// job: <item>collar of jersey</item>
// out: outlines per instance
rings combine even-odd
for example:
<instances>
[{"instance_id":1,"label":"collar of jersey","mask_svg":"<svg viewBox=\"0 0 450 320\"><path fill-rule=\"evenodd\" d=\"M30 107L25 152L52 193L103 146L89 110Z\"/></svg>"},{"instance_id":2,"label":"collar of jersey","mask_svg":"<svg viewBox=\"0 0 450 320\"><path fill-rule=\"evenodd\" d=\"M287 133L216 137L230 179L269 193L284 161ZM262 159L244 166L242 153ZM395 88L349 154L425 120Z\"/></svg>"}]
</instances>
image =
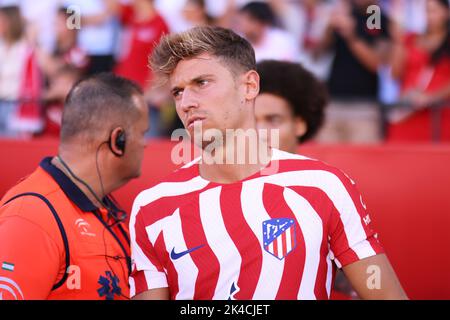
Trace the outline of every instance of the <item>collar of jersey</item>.
<instances>
[{"instance_id":1,"label":"collar of jersey","mask_svg":"<svg viewBox=\"0 0 450 320\"><path fill-rule=\"evenodd\" d=\"M66 176L64 172L59 169L51 163L52 157L46 157L40 162L40 167L48 173L58 184L69 199L79 207L82 211L87 212L92 212L98 210L98 208L92 202L81 190L70 178ZM115 206L113 202L107 200L109 205Z\"/></svg>"}]
</instances>

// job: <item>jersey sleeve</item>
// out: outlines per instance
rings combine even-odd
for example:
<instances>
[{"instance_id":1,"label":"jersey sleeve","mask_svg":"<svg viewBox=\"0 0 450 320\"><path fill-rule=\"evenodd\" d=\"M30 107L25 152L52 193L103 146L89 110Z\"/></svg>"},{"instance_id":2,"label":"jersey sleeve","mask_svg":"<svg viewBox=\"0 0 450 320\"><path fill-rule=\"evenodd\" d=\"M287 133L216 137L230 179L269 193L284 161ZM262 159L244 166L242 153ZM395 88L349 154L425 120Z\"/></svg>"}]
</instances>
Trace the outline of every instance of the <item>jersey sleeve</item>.
<instances>
[{"instance_id":1,"label":"jersey sleeve","mask_svg":"<svg viewBox=\"0 0 450 320\"><path fill-rule=\"evenodd\" d=\"M336 264L339 268L368 257L376 255L384 252L382 247L377 238L377 234L372 230L370 216L363 201L362 196L358 190L354 182L347 176L341 172L338 174L339 182L336 188L338 196L333 208L330 220L329 234L330 248Z\"/></svg>"},{"instance_id":2,"label":"jersey sleeve","mask_svg":"<svg viewBox=\"0 0 450 320\"><path fill-rule=\"evenodd\" d=\"M157 257L155 249L148 236L145 228L145 224L143 220L143 213L140 207L135 214L133 211L130 221L131 254L133 263L132 272L130 278L130 295L131 297L152 289L168 287L167 275L165 273L163 265Z\"/></svg>"},{"instance_id":3,"label":"jersey sleeve","mask_svg":"<svg viewBox=\"0 0 450 320\"><path fill-rule=\"evenodd\" d=\"M39 225L20 216L9 216L0 219L0 261L1 265L0 274L0 298L5 300L38 299L46 299L49 295L53 286L57 279L59 273L60 259L60 251L54 240Z\"/></svg>"}]
</instances>

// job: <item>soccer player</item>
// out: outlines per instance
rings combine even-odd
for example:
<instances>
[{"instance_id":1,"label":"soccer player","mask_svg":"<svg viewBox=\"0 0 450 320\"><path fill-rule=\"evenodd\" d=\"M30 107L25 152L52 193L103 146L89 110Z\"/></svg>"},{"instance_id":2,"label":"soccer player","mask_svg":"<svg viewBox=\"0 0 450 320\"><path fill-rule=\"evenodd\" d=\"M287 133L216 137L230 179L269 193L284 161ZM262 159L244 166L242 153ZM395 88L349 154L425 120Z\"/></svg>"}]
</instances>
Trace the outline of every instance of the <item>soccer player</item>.
<instances>
[{"instance_id":1,"label":"soccer player","mask_svg":"<svg viewBox=\"0 0 450 320\"><path fill-rule=\"evenodd\" d=\"M298 149L298 142L303 143L311 139L321 126L324 118L324 112L327 102L327 92L325 86L318 81L313 74L305 69L302 65L290 62L271 60L266 60L257 64L257 71L260 77L260 92L255 102L255 114L258 128L269 130L276 129L279 131L279 150L286 151L292 153L297 153Z\"/></svg>"},{"instance_id":2,"label":"soccer player","mask_svg":"<svg viewBox=\"0 0 450 320\"><path fill-rule=\"evenodd\" d=\"M237 148L234 139L219 140L236 130L236 138L245 132L252 142L251 133L257 133L254 109L254 103L259 91L259 76L256 70L254 51L248 42L230 30L214 27L196 27L185 32L164 37L154 51L151 59L154 75L169 82L178 114L192 139L202 150L202 156L186 165L155 186L140 193L134 202L130 223L130 232L133 268L130 284L131 296L139 299L329 299L335 267L342 268L361 298L386 299L400 299L406 296L382 248L370 226L370 220L353 181L339 170L318 161L264 146L263 139L258 137L256 143L258 148L269 153L270 157L251 158L254 146L249 143ZM231 150L235 158L222 162ZM247 154L244 163L235 159ZM376 282L368 278L375 271Z\"/></svg>"},{"instance_id":3,"label":"soccer player","mask_svg":"<svg viewBox=\"0 0 450 320\"><path fill-rule=\"evenodd\" d=\"M108 195L131 179L139 176L145 143L144 135L148 127L148 111L140 88L128 80L109 74L100 74L76 83L68 95L63 112L58 156L45 158L34 172L7 192L0 203L0 299L129 299L128 279L131 265L128 230L123 221L127 216Z\"/></svg>"}]
</instances>

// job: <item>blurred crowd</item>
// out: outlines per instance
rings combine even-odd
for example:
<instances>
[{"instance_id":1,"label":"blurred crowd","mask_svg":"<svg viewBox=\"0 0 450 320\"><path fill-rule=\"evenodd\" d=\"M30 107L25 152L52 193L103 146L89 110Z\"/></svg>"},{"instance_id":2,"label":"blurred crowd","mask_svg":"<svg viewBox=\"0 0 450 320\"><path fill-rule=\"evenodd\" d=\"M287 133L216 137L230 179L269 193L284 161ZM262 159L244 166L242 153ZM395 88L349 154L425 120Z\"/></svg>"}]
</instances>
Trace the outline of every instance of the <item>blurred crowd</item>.
<instances>
[{"instance_id":1,"label":"blurred crowd","mask_svg":"<svg viewBox=\"0 0 450 320\"><path fill-rule=\"evenodd\" d=\"M448 0L272 0L263 1L229 0L0 0L0 136L15 137L57 136L65 97L74 83L86 75L111 71L135 81L143 88L150 110L150 137L170 136L172 131L182 125L177 118L169 91L152 86L152 75L148 65L148 57L155 43L166 33L183 31L194 26L215 25L233 29L247 39L254 47L257 61L278 60L300 63L327 86L329 97L325 121L314 140L320 143L374 143L384 141L416 142L437 141L450 141L450 15Z\"/></svg>"}]
</instances>

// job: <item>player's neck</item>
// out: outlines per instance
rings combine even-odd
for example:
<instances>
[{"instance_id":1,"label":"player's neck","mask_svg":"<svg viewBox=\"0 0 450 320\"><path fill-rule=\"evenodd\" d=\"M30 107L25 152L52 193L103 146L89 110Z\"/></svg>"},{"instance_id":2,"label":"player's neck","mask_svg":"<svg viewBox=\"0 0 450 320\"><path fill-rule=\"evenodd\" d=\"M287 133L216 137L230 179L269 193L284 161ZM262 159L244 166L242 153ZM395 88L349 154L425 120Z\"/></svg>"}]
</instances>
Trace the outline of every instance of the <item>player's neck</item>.
<instances>
[{"instance_id":1,"label":"player's neck","mask_svg":"<svg viewBox=\"0 0 450 320\"><path fill-rule=\"evenodd\" d=\"M202 161L199 165L199 173L202 178L209 181L217 183L226 184L237 182L249 177L260 171L270 163L271 155L271 150L266 143L258 142L257 148L252 148L247 145L242 149L235 149L232 157L226 158L227 147L220 151L224 153L223 161L219 161L211 154L204 152L202 157Z\"/></svg>"}]
</instances>

